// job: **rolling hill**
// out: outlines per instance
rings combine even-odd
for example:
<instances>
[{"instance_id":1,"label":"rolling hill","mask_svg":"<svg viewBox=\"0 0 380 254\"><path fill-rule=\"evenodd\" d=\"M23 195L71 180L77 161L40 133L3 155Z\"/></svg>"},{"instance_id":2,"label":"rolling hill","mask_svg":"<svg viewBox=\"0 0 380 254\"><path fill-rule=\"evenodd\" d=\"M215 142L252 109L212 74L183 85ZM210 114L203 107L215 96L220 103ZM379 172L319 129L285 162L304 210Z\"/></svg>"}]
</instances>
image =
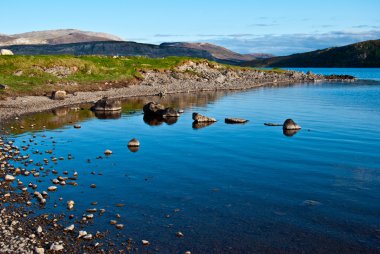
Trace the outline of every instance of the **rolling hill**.
<instances>
[{"instance_id":1,"label":"rolling hill","mask_svg":"<svg viewBox=\"0 0 380 254\"><path fill-rule=\"evenodd\" d=\"M340 47L336 47L304 53L290 55L288 56L275 57L264 59L260 59L246 62L242 64L243 66L260 67L380 67L380 40L371 40Z\"/></svg>"}]
</instances>

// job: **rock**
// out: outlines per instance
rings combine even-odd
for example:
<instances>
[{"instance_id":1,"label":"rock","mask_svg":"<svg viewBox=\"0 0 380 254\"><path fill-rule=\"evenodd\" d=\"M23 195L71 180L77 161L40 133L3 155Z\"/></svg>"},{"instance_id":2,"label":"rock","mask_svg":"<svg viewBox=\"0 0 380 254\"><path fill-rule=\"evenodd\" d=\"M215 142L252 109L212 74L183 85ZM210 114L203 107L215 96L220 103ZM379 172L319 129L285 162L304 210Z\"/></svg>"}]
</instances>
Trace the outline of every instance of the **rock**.
<instances>
[{"instance_id":1,"label":"rock","mask_svg":"<svg viewBox=\"0 0 380 254\"><path fill-rule=\"evenodd\" d=\"M74 126L75 129L80 129L81 127L81 125L77 124L75 125Z\"/></svg>"},{"instance_id":2,"label":"rock","mask_svg":"<svg viewBox=\"0 0 380 254\"><path fill-rule=\"evenodd\" d=\"M140 142L136 139L135 138L131 139L128 143L128 147L139 147L140 146Z\"/></svg>"},{"instance_id":3,"label":"rock","mask_svg":"<svg viewBox=\"0 0 380 254\"><path fill-rule=\"evenodd\" d=\"M117 221L115 220L111 220L110 223L112 225L116 225L117 223Z\"/></svg>"},{"instance_id":4,"label":"rock","mask_svg":"<svg viewBox=\"0 0 380 254\"><path fill-rule=\"evenodd\" d=\"M52 92L52 94L51 98L54 100L63 100L65 99L67 94L66 95L66 91L60 90Z\"/></svg>"},{"instance_id":5,"label":"rock","mask_svg":"<svg viewBox=\"0 0 380 254\"><path fill-rule=\"evenodd\" d=\"M176 236L180 238L185 236L184 235L182 232L178 232L177 231Z\"/></svg>"},{"instance_id":6,"label":"rock","mask_svg":"<svg viewBox=\"0 0 380 254\"><path fill-rule=\"evenodd\" d=\"M285 121L283 125L283 129L286 130L297 130L301 129L301 127L295 123L292 119L289 119L285 120Z\"/></svg>"},{"instance_id":7,"label":"rock","mask_svg":"<svg viewBox=\"0 0 380 254\"><path fill-rule=\"evenodd\" d=\"M87 232L85 231L79 231L78 238L77 236L78 239L83 237L87 235Z\"/></svg>"},{"instance_id":8,"label":"rock","mask_svg":"<svg viewBox=\"0 0 380 254\"><path fill-rule=\"evenodd\" d=\"M74 224L71 225L65 228L64 229L65 232L72 231L73 231L75 227Z\"/></svg>"},{"instance_id":9,"label":"rock","mask_svg":"<svg viewBox=\"0 0 380 254\"><path fill-rule=\"evenodd\" d=\"M145 246L151 245L150 244L150 242L146 240L142 240L142 244Z\"/></svg>"},{"instance_id":10,"label":"rock","mask_svg":"<svg viewBox=\"0 0 380 254\"><path fill-rule=\"evenodd\" d=\"M43 231L41 226L38 226L36 232L37 230L37 234L41 234L42 232Z\"/></svg>"},{"instance_id":11,"label":"rock","mask_svg":"<svg viewBox=\"0 0 380 254\"><path fill-rule=\"evenodd\" d=\"M105 150L104 154L107 155L111 155L112 153L112 151L108 149L106 150Z\"/></svg>"},{"instance_id":12,"label":"rock","mask_svg":"<svg viewBox=\"0 0 380 254\"><path fill-rule=\"evenodd\" d=\"M179 117L180 115L175 109L171 108L166 108L162 105L155 102L149 102L148 104L144 105L143 110L145 115L148 116L158 117L165 118L175 117Z\"/></svg>"},{"instance_id":13,"label":"rock","mask_svg":"<svg viewBox=\"0 0 380 254\"><path fill-rule=\"evenodd\" d=\"M14 181L15 179L15 177L11 175L6 175L4 179L7 181Z\"/></svg>"},{"instance_id":14,"label":"rock","mask_svg":"<svg viewBox=\"0 0 380 254\"><path fill-rule=\"evenodd\" d=\"M201 114L195 112L192 114L192 118L195 122L199 123L200 122L215 122L218 121L214 118L212 118L205 116L201 115Z\"/></svg>"},{"instance_id":15,"label":"rock","mask_svg":"<svg viewBox=\"0 0 380 254\"><path fill-rule=\"evenodd\" d=\"M192 124L192 128L195 129L199 129L204 128L211 125L215 123L216 122L198 122L194 121Z\"/></svg>"},{"instance_id":16,"label":"rock","mask_svg":"<svg viewBox=\"0 0 380 254\"><path fill-rule=\"evenodd\" d=\"M92 108L92 110L97 111L120 111L121 109L121 102L117 100L111 100L106 97L104 97L96 102Z\"/></svg>"},{"instance_id":17,"label":"rock","mask_svg":"<svg viewBox=\"0 0 380 254\"><path fill-rule=\"evenodd\" d=\"M48 186L48 191L56 191L57 190L57 186L50 186L49 188Z\"/></svg>"},{"instance_id":18,"label":"rock","mask_svg":"<svg viewBox=\"0 0 380 254\"><path fill-rule=\"evenodd\" d=\"M115 225L117 229L123 229L124 227L124 225L122 224L117 224Z\"/></svg>"},{"instance_id":19,"label":"rock","mask_svg":"<svg viewBox=\"0 0 380 254\"><path fill-rule=\"evenodd\" d=\"M92 234L88 234L84 236L83 235L83 239L88 240L92 240L93 237Z\"/></svg>"},{"instance_id":20,"label":"rock","mask_svg":"<svg viewBox=\"0 0 380 254\"><path fill-rule=\"evenodd\" d=\"M0 89L8 89L8 86L4 84L0 84Z\"/></svg>"},{"instance_id":21,"label":"rock","mask_svg":"<svg viewBox=\"0 0 380 254\"><path fill-rule=\"evenodd\" d=\"M64 249L63 245L62 244L54 243L50 246L50 250L53 251L59 251Z\"/></svg>"},{"instance_id":22,"label":"rock","mask_svg":"<svg viewBox=\"0 0 380 254\"><path fill-rule=\"evenodd\" d=\"M67 203L67 207L69 210L73 209L74 205L75 204L73 200L69 200Z\"/></svg>"},{"instance_id":23,"label":"rock","mask_svg":"<svg viewBox=\"0 0 380 254\"><path fill-rule=\"evenodd\" d=\"M96 184L91 184L90 187L92 188L96 188Z\"/></svg>"},{"instance_id":24,"label":"rock","mask_svg":"<svg viewBox=\"0 0 380 254\"><path fill-rule=\"evenodd\" d=\"M264 123L264 125L269 126L283 126L283 124L273 123Z\"/></svg>"},{"instance_id":25,"label":"rock","mask_svg":"<svg viewBox=\"0 0 380 254\"><path fill-rule=\"evenodd\" d=\"M248 120L240 118L225 118L225 123L232 124L242 124L248 122Z\"/></svg>"},{"instance_id":26,"label":"rock","mask_svg":"<svg viewBox=\"0 0 380 254\"><path fill-rule=\"evenodd\" d=\"M0 55L14 55L14 54L11 50L7 49L1 49L0 51Z\"/></svg>"},{"instance_id":27,"label":"rock","mask_svg":"<svg viewBox=\"0 0 380 254\"><path fill-rule=\"evenodd\" d=\"M35 247L35 253L38 254L44 254L45 253L45 249L43 248Z\"/></svg>"}]
</instances>

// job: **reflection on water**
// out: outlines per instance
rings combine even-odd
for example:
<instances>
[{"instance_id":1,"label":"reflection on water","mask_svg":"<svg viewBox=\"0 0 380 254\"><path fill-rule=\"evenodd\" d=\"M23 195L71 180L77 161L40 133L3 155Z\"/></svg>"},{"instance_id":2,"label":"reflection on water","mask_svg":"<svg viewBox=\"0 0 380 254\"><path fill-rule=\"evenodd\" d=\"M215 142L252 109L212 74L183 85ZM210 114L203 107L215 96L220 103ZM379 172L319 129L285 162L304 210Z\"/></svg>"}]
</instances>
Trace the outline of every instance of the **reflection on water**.
<instances>
[{"instance_id":1,"label":"reflection on water","mask_svg":"<svg viewBox=\"0 0 380 254\"><path fill-rule=\"evenodd\" d=\"M122 113L121 109L120 111L94 111L95 117L99 119L117 119L121 118L122 114Z\"/></svg>"},{"instance_id":2,"label":"reflection on water","mask_svg":"<svg viewBox=\"0 0 380 254\"><path fill-rule=\"evenodd\" d=\"M226 92L223 91L219 92L189 93L178 94L162 97L157 96L137 97L128 98L122 101L122 110L106 112L98 111L92 112L91 109L92 104L84 104L79 107L63 107L22 117L20 120L9 123L5 123L2 127L9 130L13 134L19 134L30 131L36 131L45 129L50 130L60 128L66 125L88 120L95 117L102 120L113 119L118 119L122 117L122 114L130 115L141 114L143 106L150 101L154 101L164 105L167 107L172 107L178 109L183 109L195 106L199 107L204 106L215 101L232 92ZM164 123L171 125L177 122L178 119L174 118L169 118L165 119L144 117L143 119L146 124L153 126L158 126Z\"/></svg>"},{"instance_id":3,"label":"reflection on water","mask_svg":"<svg viewBox=\"0 0 380 254\"><path fill-rule=\"evenodd\" d=\"M194 121L192 124L192 128L195 129L199 129L204 128L211 125L215 123L216 122L200 122Z\"/></svg>"},{"instance_id":4,"label":"reflection on water","mask_svg":"<svg viewBox=\"0 0 380 254\"><path fill-rule=\"evenodd\" d=\"M291 130L283 129L283 134L288 137L292 137L293 136L299 131L300 131L300 129L296 130Z\"/></svg>"}]
</instances>

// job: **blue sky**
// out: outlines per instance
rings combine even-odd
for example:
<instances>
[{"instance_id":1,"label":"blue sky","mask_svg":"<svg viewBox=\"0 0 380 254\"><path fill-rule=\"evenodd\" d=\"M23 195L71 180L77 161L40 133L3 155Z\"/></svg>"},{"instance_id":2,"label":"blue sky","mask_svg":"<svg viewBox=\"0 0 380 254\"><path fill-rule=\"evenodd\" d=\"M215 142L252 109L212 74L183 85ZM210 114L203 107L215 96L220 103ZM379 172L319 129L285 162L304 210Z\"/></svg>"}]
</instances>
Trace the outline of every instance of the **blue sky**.
<instances>
[{"instance_id":1,"label":"blue sky","mask_svg":"<svg viewBox=\"0 0 380 254\"><path fill-rule=\"evenodd\" d=\"M245 0L146 0L142 1L134 0L109 0L105 1L95 0L88 1L84 0L13 0L3 2L1 7L2 11L0 17L0 33L7 34L12 34L30 31L66 28L74 28L83 30L105 32L117 35L124 39L147 43L156 43L175 41L194 41L214 43L242 53L272 53L278 55L282 55L334 46L338 46L369 39L380 39L380 1L376 0L318 0L290 0L286 1L274 0L267 1Z\"/></svg>"}]
</instances>

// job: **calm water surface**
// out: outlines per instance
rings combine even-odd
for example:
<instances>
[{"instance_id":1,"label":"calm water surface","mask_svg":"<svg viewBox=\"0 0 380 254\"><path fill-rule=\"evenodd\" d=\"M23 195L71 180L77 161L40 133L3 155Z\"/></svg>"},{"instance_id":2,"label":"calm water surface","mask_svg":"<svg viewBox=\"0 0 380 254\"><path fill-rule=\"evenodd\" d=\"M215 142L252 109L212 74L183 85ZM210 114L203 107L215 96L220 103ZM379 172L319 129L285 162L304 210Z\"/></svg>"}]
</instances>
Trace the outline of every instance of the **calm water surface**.
<instances>
[{"instance_id":1,"label":"calm water surface","mask_svg":"<svg viewBox=\"0 0 380 254\"><path fill-rule=\"evenodd\" d=\"M354 83L303 84L286 87L270 87L235 93L214 93L198 95L184 95L154 100L186 110L177 122L165 123L143 119L141 107L150 98L127 100L121 117L116 119L99 119L87 110L76 111L63 109L50 113L39 114L20 120L25 127L33 119L38 122L34 132L28 130L12 135L18 146L30 143L30 151L54 149L53 154L31 155L35 162L54 156L67 158L69 153L75 158L48 165L46 169L67 170L71 176L75 170L79 173L78 186L65 186L50 195L47 206L42 212L62 212L66 210L65 201L72 198L76 203L74 213L79 219L93 200L98 202L97 208L104 208L108 211L102 216L97 216L86 231L115 230L108 222L118 214L125 228L114 235L115 242L120 243L132 237L141 253L183 253L187 250L197 253L380 253L380 83L365 81ZM268 122L282 123L287 118L292 118L304 128L292 136L284 134L281 127L267 127L262 124ZM191 112L197 112L217 118L219 122L203 128L192 127ZM229 125L224 123L224 117L241 117L251 120L245 125ZM135 137L140 140L141 148L136 152L128 151L127 142ZM48 174L38 183L41 189L50 186L53 175ZM151 245L145 248L139 244L142 239L150 240ZM104 149L111 149L114 153L108 157L103 156ZM82 129L72 127L74 122L81 123ZM183 238L175 237L178 230L185 234ZM43 124L48 128L44 131L37 131ZM24 182L37 180L29 176ZM89 184L96 184L97 188L91 189ZM118 202L126 205L117 208ZM28 141L35 134L33 142ZM12 123L15 127L21 123Z\"/></svg>"}]
</instances>

